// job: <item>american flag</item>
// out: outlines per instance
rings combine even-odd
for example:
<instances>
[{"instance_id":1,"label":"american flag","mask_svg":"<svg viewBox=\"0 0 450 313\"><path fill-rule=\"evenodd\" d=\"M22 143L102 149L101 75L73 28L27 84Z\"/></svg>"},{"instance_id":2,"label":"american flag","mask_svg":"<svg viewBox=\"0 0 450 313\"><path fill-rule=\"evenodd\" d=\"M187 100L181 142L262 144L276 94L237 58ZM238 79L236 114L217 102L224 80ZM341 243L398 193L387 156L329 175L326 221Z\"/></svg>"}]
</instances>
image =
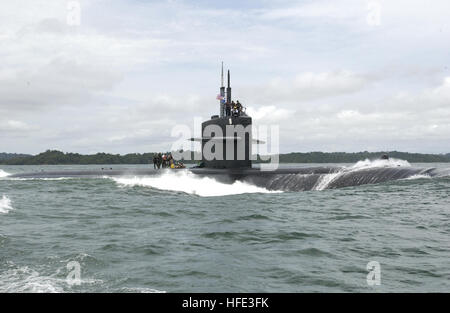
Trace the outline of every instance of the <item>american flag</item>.
<instances>
[{"instance_id":1,"label":"american flag","mask_svg":"<svg viewBox=\"0 0 450 313\"><path fill-rule=\"evenodd\" d=\"M224 97L222 95L218 94L216 98L218 100L224 100Z\"/></svg>"}]
</instances>

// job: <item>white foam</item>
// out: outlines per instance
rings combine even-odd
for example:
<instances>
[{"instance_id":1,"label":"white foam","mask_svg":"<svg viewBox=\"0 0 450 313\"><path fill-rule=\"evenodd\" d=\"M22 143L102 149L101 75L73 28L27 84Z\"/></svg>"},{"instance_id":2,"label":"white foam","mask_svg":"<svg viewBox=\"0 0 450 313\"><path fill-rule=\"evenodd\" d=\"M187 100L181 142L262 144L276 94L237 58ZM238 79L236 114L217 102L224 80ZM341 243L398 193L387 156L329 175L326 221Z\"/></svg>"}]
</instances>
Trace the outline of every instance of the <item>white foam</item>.
<instances>
[{"instance_id":1,"label":"white foam","mask_svg":"<svg viewBox=\"0 0 450 313\"><path fill-rule=\"evenodd\" d=\"M13 209L11 200L6 196L4 194L0 200L0 213L6 214L7 213L11 210Z\"/></svg>"},{"instance_id":2,"label":"white foam","mask_svg":"<svg viewBox=\"0 0 450 313\"><path fill-rule=\"evenodd\" d=\"M185 171L181 171L177 172L164 172L161 176L147 177L117 178L111 178L117 183L124 186L142 186L154 188L161 190L168 190L188 193L204 197L221 196L251 193L275 193L281 191L272 191L243 182L237 181L232 184L221 183L212 178L206 177L200 177L192 173Z\"/></svg>"},{"instance_id":3,"label":"white foam","mask_svg":"<svg viewBox=\"0 0 450 313\"><path fill-rule=\"evenodd\" d=\"M0 178L6 177L10 175L10 174L1 169L0 170Z\"/></svg>"},{"instance_id":4,"label":"white foam","mask_svg":"<svg viewBox=\"0 0 450 313\"><path fill-rule=\"evenodd\" d=\"M349 168L352 169L362 169L380 167L397 167L401 166L405 167L409 167L411 166L409 162L405 160L398 159L392 158L390 158L386 160L385 159L381 159L371 160L367 159L360 161L359 161Z\"/></svg>"},{"instance_id":5,"label":"white foam","mask_svg":"<svg viewBox=\"0 0 450 313\"><path fill-rule=\"evenodd\" d=\"M342 174L342 172L335 172L337 173L332 173L323 175L319 178L316 184L313 189L314 190L318 190L318 191L326 189L329 184Z\"/></svg>"},{"instance_id":6,"label":"white foam","mask_svg":"<svg viewBox=\"0 0 450 313\"><path fill-rule=\"evenodd\" d=\"M405 179L408 180L423 179L430 179L431 177L431 176L424 174L418 174L411 176Z\"/></svg>"},{"instance_id":7,"label":"white foam","mask_svg":"<svg viewBox=\"0 0 450 313\"><path fill-rule=\"evenodd\" d=\"M359 161L353 165L348 167L346 166L342 167L338 172L327 174L322 175L318 180L313 190L323 190L327 188L330 184L340 176L346 173L354 172L358 171L372 168L391 167L409 167L411 166L409 162L405 160L391 158L386 160L384 159L371 160L367 159Z\"/></svg>"},{"instance_id":8,"label":"white foam","mask_svg":"<svg viewBox=\"0 0 450 313\"><path fill-rule=\"evenodd\" d=\"M121 291L129 293L166 293L166 291L149 288L141 287L125 287L121 289Z\"/></svg>"},{"instance_id":9,"label":"white foam","mask_svg":"<svg viewBox=\"0 0 450 313\"><path fill-rule=\"evenodd\" d=\"M0 274L0 292L7 292L18 293L22 292L41 293L57 293L64 292L63 288L57 285L64 283L65 280L55 278L47 276L42 276L36 271L25 266L18 268L10 269Z\"/></svg>"}]
</instances>

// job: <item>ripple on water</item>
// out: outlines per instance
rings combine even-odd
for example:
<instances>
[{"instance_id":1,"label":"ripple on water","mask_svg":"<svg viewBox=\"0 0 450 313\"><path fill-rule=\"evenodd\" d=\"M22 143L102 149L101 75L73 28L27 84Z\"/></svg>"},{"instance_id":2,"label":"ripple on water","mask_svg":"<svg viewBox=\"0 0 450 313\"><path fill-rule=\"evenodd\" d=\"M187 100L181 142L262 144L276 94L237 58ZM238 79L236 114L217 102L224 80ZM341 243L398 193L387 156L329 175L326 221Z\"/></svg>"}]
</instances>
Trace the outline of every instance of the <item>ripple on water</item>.
<instances>
[{"instance_id":1,"label":"ripple on water","mask_svg":"<svg viewBox=\"0 0 450 313\"><path fill-rule=\"evenodd\" d=\"M338 214L340 215L335 215L328 218L330 220L348 220L365 219L370 219L371 217L371 216L359 214Z\"/></svg>"},{"instance_id":2,"label":"ripple on water","mask_svg":"<svg viewBox=\"0 0 450 313\"><path fill-rule=\"evenodd\" d=\"M239 220L270 220L270 218L268 216L260 214L253 214L245 216L239 218Z\"/></svg>"},{"instance_id":3,"label":"ripple on water","mask_svg":"<svg viewBox=\"0 0 450 313\"><path fill-rule=\"evenodd\" d=\"M236 241L243 242L247 242L253 244L269 244L284 243L290 241L300 240L304 240L310 238L321 238L321 236L317 234L308 233L304 232L293 231L267 232L260 230L247 230L243 231L218 231L203 233L201 236L209 239L220 240Z\"/></svg>"},{"instance_id":4,"label":"ripple on water","mask_svg":"<svg viewBox=\"0 0 450 313\"><path fill-rule=\"evenodd\" d=\"M238 232L224 231L225 232L217 231L213 231L215 232L210 232L202 234L202 236L206 238L217 239L230 239L234 238L240 234Z\"/></svg>"},{"instance_id":5,"label":"ripple on water","mask_svg":"<svg viewBox=\"0 0 450 313\"><path fill-rule=\"evenodd\" d=\"M423 267L402 266L395 266L393 267L395 270L414 276L412 277L419 275L424 277L433 278L440 278L445 277L446 273L442 273L442 274L437 273L438 269L430 270L432 269L427 269Z\"/></svg>"},{"instance_id":6,"label":"ripple on water","mask_svg":"<svg viewBox=\"0 0 450 313\"><path fill-rule=\"evenodd\" d=\"M163 217L173 217L176 215L167 212L165 211L155 211L149 210L148 213L152 215Z\"/></svg>"},{"instance_id":7,"label":"ripple on water","mask_svg":"<svg viewBox=\"0 0 450 313\"><path fill-rule=\"evenodd\" d=\"M422 249L418 247L407 247L409 248L405 248L399 249L403 252L414 255L428 255L429 253Z\"/></svg>"},{"instance_id":8,"label":"ripple on water","mask_svg":"<svg viewBox=\"0 0 450 313\"><path fill-rule=\"evenodd\" d=\"M333 254L318 248L310 247L311 248L307 248L295 251L296 254L300 255L304 255L314 257L328 257L333 258L337 257Z\"/></svg>"},{"instance_id":9,"label":"ripple on water","mask_svg":"<svg viewBox=\"0 0 450 313\"><path fill-rule=\"evenodd\" d=\"M309 238L320 238L322 237L318 234L302 232L294 231L282 231L274 233L270 233L265 236L266 240L266 243L284 242L290 240L301 240Z\"/></svg>"},{"instance_id":10,"label":"ripple on water","mask_svg":"<svg viewBox=\"0 0 450 313\"><path fill-rule=\"evenodd\" d=\"M164 250L165 250L164 247L161 246L148 244L140 247L133 248L133 251L140 252L141 252L146 255L159 255L163 254Z\"/></svg>"},{"instance_id":11,"label":"ripple on water","mask_svg":"<svg viewBox=\"0 0 450 313\"><path fill-rule=\"evenodd\" d=\"M0 234L0 247L2 247L9 239L7 236Z\"/></svg>"}]
</instances>

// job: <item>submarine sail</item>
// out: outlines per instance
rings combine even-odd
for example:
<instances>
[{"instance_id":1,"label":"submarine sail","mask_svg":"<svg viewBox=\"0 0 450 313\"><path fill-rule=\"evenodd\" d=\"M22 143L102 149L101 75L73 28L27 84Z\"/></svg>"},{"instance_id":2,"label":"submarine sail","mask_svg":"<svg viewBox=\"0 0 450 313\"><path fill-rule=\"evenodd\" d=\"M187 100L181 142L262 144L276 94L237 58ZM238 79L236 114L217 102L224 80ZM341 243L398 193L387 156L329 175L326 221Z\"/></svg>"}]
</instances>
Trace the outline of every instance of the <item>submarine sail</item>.
<instances>
[{"instance_id":1,"label":"submarine sail","mask_svg":"<svg viewBox=\"0 0 450 313\"><path fill-rule=\"evenodd\" d=\"M220 96L221 102L219 115L214 115L208 120L202 123L202 139L201 137L202 161L204 167L209 168L225 169L232 168L252 168L252 118L243 111L242 106L239 106L232 101L230 70L228 70L227 75L226 102L223 101L224 92L223 79L223 64L222 64Z\"/></svg>"}]
</instances>

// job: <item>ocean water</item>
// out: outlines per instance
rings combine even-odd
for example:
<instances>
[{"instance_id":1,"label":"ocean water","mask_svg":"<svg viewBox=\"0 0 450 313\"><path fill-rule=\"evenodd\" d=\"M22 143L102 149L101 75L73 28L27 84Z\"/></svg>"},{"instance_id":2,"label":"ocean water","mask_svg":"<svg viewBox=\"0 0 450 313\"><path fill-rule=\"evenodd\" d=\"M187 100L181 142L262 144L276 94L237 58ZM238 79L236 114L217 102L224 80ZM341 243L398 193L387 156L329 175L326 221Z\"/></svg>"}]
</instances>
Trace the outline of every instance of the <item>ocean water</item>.
<instances>
[{"instance_id":1,"label":"ocean water","mask_svg":"<svg viewBox=\"0 0 450 313\"><path fill-rule=\"evenodd\" d=\"M299 192L277 192L239 182L232 185L222 184L212 179L165 171L154 177L27 179L11 179L6 175L14 173L61 169L96 169L103 166L0 166L0 292L415 292L450 292L450 176L431 177L420 175L384 183L334 189L325 188L333 176L325 176L316 190ZM367 264L373 260L380 264L380 285L369 285ZM79 264L80 281L75 284L68 278L74 269L73 264ZM413 164L420 167L450 168L450 164ZM354 166L377 166L361 162ZM144 166L110 166L115 168Z\"/></svg>"}]
</instances>

